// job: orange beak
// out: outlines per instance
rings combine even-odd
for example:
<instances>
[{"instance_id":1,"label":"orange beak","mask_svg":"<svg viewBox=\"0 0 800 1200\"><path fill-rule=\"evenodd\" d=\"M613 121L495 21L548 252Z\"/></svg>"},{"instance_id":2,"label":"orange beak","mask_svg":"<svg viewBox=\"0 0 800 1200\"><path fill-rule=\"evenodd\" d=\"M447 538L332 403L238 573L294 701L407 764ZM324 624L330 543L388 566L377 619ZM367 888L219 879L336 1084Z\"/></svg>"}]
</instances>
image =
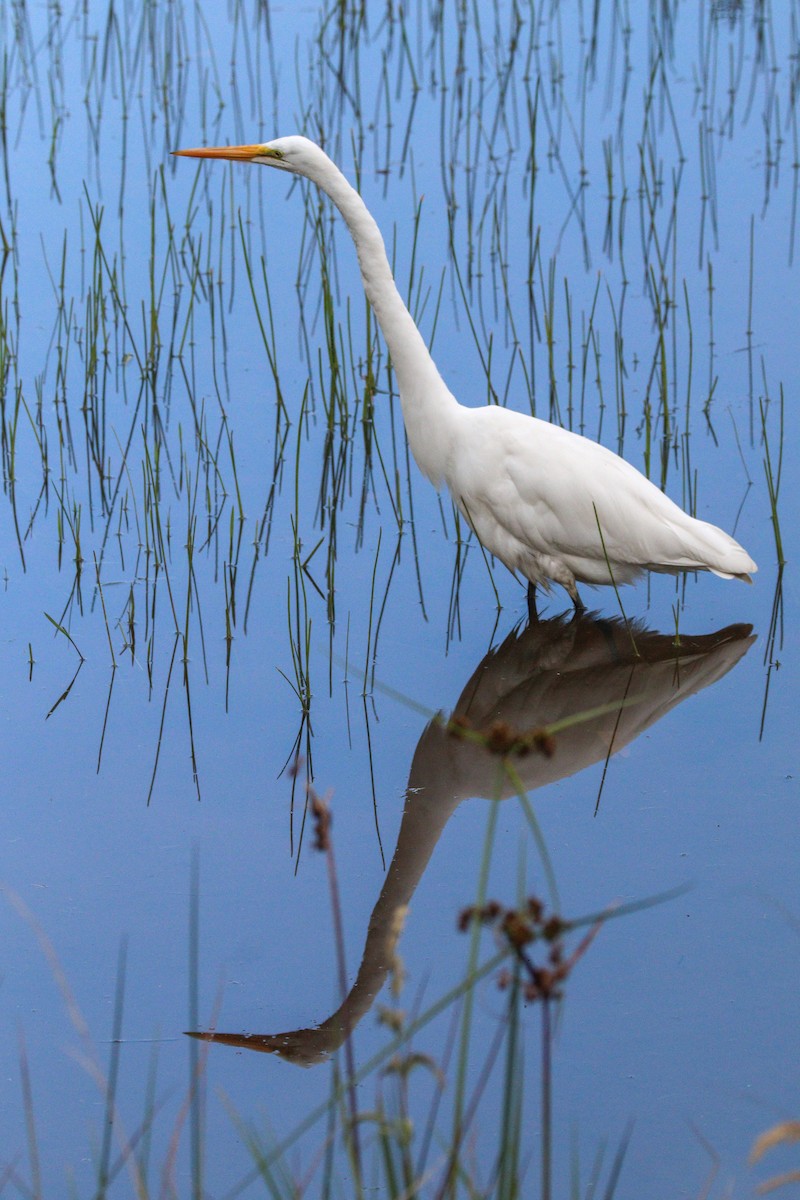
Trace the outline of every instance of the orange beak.
<instances>
[{"instance_id":1,"label":"orange beak","mask_svg":"<svg viewBox=\"0 0 800 1200\"><path fill-rule=\"evenodd\" d=\"M173 151L173 155L182 156L204 158L225 159L237 161L249 161L258 156L269 156L269 152L264 145L249 145L214 147L205 147Z\"/></svg>"}]
</instances>

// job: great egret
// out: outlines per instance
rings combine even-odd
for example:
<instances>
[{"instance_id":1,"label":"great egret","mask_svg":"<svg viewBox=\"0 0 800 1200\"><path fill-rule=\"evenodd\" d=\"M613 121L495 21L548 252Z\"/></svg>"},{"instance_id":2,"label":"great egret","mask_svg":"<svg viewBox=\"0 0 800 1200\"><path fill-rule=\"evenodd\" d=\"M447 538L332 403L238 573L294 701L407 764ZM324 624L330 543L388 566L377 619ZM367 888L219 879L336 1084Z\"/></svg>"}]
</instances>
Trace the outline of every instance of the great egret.
<instances>
[{"instance_id":1,"label":"great egret","mask_svg":"<svg viewBox=\"0 0 800 1200\"><path fill-rule=\"evenodd\" d=\"M318 145L301 136L289 136L261 144L180 150L177 155L257 163L306 177L327 193L342 215L356 247L364 289L386 341L397 380L408 441L418 466L437 488L446 483L454 501L486 550L527 579L529 615L535 619L535 586L555 582L565 587L577 610L584 608L575 584L627 584L647 570L671 573L706 569L723 578L739 578L748 582L757 565L734 539L715 526L689 516L634 467L599 443L539 419L496 405L473 408L462 407L446 386L395 284L378 227L360 196Z\"/></svg>"}]
</instances>

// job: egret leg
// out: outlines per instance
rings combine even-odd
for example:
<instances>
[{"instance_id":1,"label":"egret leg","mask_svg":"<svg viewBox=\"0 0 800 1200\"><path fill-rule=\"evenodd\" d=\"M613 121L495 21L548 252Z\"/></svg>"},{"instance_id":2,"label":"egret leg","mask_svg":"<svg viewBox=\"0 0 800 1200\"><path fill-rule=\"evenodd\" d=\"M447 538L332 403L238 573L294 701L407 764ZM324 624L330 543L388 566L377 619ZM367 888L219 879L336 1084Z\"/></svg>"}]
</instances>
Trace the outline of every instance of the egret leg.
<instances>
[{"instance_id":1,"label":"egret leg","mask_svg":"<svg viewBox=\"0 0 800 1200\"><path fill-rule=\"evenodd\" d=\"M586 607L578 592L577 587L574 582L567 590L573 603L576 614L582 613L586 611Z\"/></svg>"},{"instance_id":2,"label":"egret leg","mask_svg":"<svg viewBox=\"0 0 800 1200\"><path fill-rule=\"evenodd\" d=\"M536 603L536 585L529 581L527 589L527 602L529 623L532 624L538 622L538 613Z\"/></svg>"}]
</instances>

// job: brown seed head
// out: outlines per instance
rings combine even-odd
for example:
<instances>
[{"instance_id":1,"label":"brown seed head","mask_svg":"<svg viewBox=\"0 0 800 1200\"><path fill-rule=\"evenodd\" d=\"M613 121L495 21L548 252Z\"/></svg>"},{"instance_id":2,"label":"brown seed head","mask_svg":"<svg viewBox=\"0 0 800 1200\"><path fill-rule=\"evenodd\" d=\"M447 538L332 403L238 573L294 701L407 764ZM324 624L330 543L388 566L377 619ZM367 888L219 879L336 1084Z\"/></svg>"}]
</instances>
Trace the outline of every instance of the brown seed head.
<instances>
[{"instance_id":1,"label":"brown seed head","mask_svg":"<svg viewBox=\"0 0 800 1200\"><path fill-rule=\"evenodd\" d=\"M519 913L511 911L506 914L502 924L503 931L509 942L516 948L520 948L534 940L535 935L526 919Z\"/></svg>"}]
</instances>

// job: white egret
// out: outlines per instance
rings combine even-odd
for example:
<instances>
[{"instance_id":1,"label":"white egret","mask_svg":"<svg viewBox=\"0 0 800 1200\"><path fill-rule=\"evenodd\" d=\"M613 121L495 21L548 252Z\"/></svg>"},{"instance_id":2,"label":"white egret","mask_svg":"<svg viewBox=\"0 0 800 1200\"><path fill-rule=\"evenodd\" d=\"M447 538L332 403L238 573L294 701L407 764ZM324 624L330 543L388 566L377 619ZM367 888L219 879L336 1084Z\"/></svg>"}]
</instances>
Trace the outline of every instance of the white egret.
<instances>
[{"instance_id":1,"label":"white egret","mask_svg":"<svg viewBox=\"0 0 800 1200\"><path fill-rule=\"evenodd\" d=\"M462 406L447 388L395 284L380 231L362 199L327 155L313 141L292 135L261 144L180 150L175 154L257 163L306 177L326 193L341 213L355 244L364 288L391 354L409 444L418 466L437 488L446 482L453 500L485 548L513 571L527 578L529 615L535 617L535 586L557 582L567 590L577 610L583 607L575 584L628 584L646 571L668 572L708 570L723 578L749 579L757 566L735 540L719 528L688 515L634 467L599 443L542 420L495 405L472 408Z\"/></svg>"}]
</instances>

